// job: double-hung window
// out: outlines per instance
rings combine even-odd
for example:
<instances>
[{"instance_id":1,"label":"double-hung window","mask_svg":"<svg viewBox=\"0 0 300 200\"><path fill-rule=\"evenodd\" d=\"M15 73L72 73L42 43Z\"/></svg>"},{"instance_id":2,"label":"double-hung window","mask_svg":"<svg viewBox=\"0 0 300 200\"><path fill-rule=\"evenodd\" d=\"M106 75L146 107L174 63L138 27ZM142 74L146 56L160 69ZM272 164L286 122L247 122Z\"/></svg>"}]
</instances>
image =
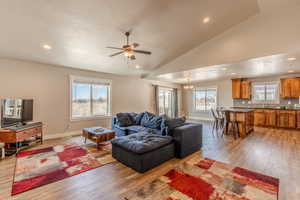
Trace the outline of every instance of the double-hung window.
<instances>
[{"instance_id":1,"label":"double-hung window","mask_svg":"<svg viewBox=\"0 0 300 200\"><path fill-rule=\"evenodd\" d=\"M252 99L253 103L273 104L279 103L279 82L256 82L252 84L252 95L253 93Z\"/></svg>"},{"instance_id":2,"label":"double-hung window","mask_svg":"<svg viewBox=\"0 0 300 200\"><path fill-rule=\"evenodd\" d=\"M71 85L70 83L71 91L71 120L90 119L108 116L112 115L111 114L111 81L109 80L97 79L93 78L72 76L70 78Z\"/></svg>"},{"instance_id":3,"label":"double-hung window","mask_svg":"<svg viewBox=\"0 0 300 200\"><path fill-rule=\"evenodd\" d=\"M194 90L194 95L193 93L194 99L194 107L195 111L207 111L211 109L212 108L216 108L217 104L217 88L199 88Z\"/></svg>"}]
</instances>

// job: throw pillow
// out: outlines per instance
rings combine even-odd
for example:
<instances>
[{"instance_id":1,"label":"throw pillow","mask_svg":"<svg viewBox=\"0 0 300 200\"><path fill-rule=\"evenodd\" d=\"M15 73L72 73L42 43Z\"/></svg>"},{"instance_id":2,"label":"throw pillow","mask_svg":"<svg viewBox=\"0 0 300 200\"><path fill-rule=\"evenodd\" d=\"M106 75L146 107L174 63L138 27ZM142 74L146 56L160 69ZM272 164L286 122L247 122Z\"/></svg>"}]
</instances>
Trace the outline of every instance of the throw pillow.
<instances>
[{"instance_id":1,"label":"throw pillow","mask_svg":"<svg viewBox=\"0 0 300 200\"><path fill-rule=\"evenodd\" d=\"M142 117L143 117L144 113L144 112L137 114L134 118L135 123L136 125L140 125Z\"/></svg>"},{"instance_id":2,"label":"throw pillow","mask_svg":"<svg viewBox=\"0 0 300 200\"><path fill-rule=\"evenodd\" d=\"M148 112L145 112L143 116L141 121L141 125L145 127L155 129L159 129L159 130L161 129L162 117Z\"/></svg>"},{"instance_id":3,"label":"throw pillow","mask_svg":"<svg viewBox=\"0 0 300 200\"><path fill-rule=\"evenodd\" d=\"M144 113L138 113L140 114L135 113L131 112L133 113L128 113L131 118L131 119L135 126L136 125L140 125L140 123Z\"/></svg>"},{"instance_id":4,"label":"throw pillow","mask_svg":"<svg viewBox=\"0 0 300 200\"><path fill-rule=\"evenodd\" d=\"M116 115L118 122L119 126L121 127L125 127L130 126L135 124L128 113L119 113Z\"/></svg>"}]
</instances>

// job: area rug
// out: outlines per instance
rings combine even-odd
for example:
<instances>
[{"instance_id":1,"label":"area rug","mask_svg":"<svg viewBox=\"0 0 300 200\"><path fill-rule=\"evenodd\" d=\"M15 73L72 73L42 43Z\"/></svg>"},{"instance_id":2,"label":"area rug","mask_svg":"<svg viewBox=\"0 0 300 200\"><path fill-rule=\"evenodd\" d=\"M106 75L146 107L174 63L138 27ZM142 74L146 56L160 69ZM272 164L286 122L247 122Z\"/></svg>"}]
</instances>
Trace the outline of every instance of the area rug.
<instances>
[{"instance_id":1,"label":"area rug","mask_svg":"<svg viewBox=\"0 0 300 200\"><path fill-rule=\"evenodd\" d=\"M20 152L16 156L17 156L14 180L12 188L12 196L29 190L73 176L104 165L115 161L111 155L111 144L109 142L103 144L99 150L95 146L85 145L81 146L76 143L64 144L46 148Z\"/></svg>"},{"instance_id":2,"label":"area rug","mask_svg":"<svg viewBox=\"0 0 300 200\"><path fill-rule=\"evenodd\" d=\"M203 159L193 159L171 170L164 175L156 179L149 184L143 186L137 190L124 195L124 200L205 200L278 200L279 179L257 173L238 167L236 167L220 162L207 158Z\"/></svg>"}]
</instances>

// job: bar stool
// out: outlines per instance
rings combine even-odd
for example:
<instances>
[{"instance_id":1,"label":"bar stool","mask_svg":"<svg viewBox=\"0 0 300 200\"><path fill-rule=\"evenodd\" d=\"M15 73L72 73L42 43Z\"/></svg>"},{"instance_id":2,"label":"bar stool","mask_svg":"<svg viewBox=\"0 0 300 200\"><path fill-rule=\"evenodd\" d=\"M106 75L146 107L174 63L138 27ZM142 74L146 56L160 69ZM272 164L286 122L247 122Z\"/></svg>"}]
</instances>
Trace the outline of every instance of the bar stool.
<instances>
[{"instance_id":1,"label":"bar stool","mask_svg":"<svg viewBox=\"0 0 300 200\"><path fill-rule=\"evenodd\" d=\"M214 118L212 130L212 134L214 135L214 131L216 131L217 136L219 131L222 127L222 117L221 119L217 113L217 110L214 110L212 107L211 109L211 114L213 117Z\"/></svg>"},{"instance_id":2,"label":"bar stool","mask_svg":"<svg viewBox=\"0 0 300 200\"><path fill-rule=\"evenodd\" d=\"M1 156L2 154L2 159L6 158L5 157L5 144L4 143L0 143L1 153L2 151Z\"/></svg>"},{"instance_id":3,"label":"bar stool","mask_svg":"<svg viewBox=\"0 0 300 200\"><path fill-rule=\"evenodd\" d=\"M225 134L228 134L229 125L231 125L232 133L234 137L234 139L238 139L236 138L240 137L238 122L236 119L236 113L233 113L232 117L231 119L230 113L229 111L225 111ZM224 131L223 132L224 134Z\"/></svg>"}]
</instances>

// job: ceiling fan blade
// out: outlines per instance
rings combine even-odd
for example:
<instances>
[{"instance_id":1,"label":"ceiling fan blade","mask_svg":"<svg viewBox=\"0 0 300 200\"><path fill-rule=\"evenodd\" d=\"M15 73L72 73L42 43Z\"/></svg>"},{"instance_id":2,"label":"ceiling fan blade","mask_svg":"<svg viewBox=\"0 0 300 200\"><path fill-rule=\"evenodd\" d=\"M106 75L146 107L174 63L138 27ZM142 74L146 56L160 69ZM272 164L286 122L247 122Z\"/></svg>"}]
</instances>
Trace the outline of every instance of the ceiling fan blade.
<instances>
[{"instance_id":1,"label":"ceiling fan blade","mask_svg":"<svg viewBox=\"0 0 300 200\"><path fill-rule=\"evenodd\" d=\"M124 51L120 51L122 52L118 52L111 55L109 56L111 57L122 54Z\"/></svg>"},{"instance_id":2,"label":"ceiling fan blade","mask_svg":"<svg viewBox=\"0 0 300 200\"><path fill-rule=\"evenodd\" d=\"M140 50L133 50L133 52L144 54L151 55L152 53L148 51Z\"/></svg>"},{"instance_id":3,"label":"ceiling fan blade","mask_svg":"<svg viewBox=\"0 0 300 200\"><path fill-rule=\"evenodd\" d=\"M132 60L136 60L136 59L135 55L131 55L133 56L130 56L131 61Z\"/></svg>"},{"instance_id":4,"label":"ceiling fan blade","mask_svg":"<svg viewBox=\"0 0 300 200\"><path fill-rule=\"evenodd\" d=\"M133 48L138 48L136 47L141 46L137 43L134 43L130 46Z\"/></svg>"},{"instance_id":5,"label":"ceiling fan blade","mask_svg":"<svg viewBox=\"0 0 300 200\"><path fill-rule=\"evenodd\" d=\"M123 48L113 47L106 47L106 48L119 50L123 50Z\"/></svg>"}]
</instances>

